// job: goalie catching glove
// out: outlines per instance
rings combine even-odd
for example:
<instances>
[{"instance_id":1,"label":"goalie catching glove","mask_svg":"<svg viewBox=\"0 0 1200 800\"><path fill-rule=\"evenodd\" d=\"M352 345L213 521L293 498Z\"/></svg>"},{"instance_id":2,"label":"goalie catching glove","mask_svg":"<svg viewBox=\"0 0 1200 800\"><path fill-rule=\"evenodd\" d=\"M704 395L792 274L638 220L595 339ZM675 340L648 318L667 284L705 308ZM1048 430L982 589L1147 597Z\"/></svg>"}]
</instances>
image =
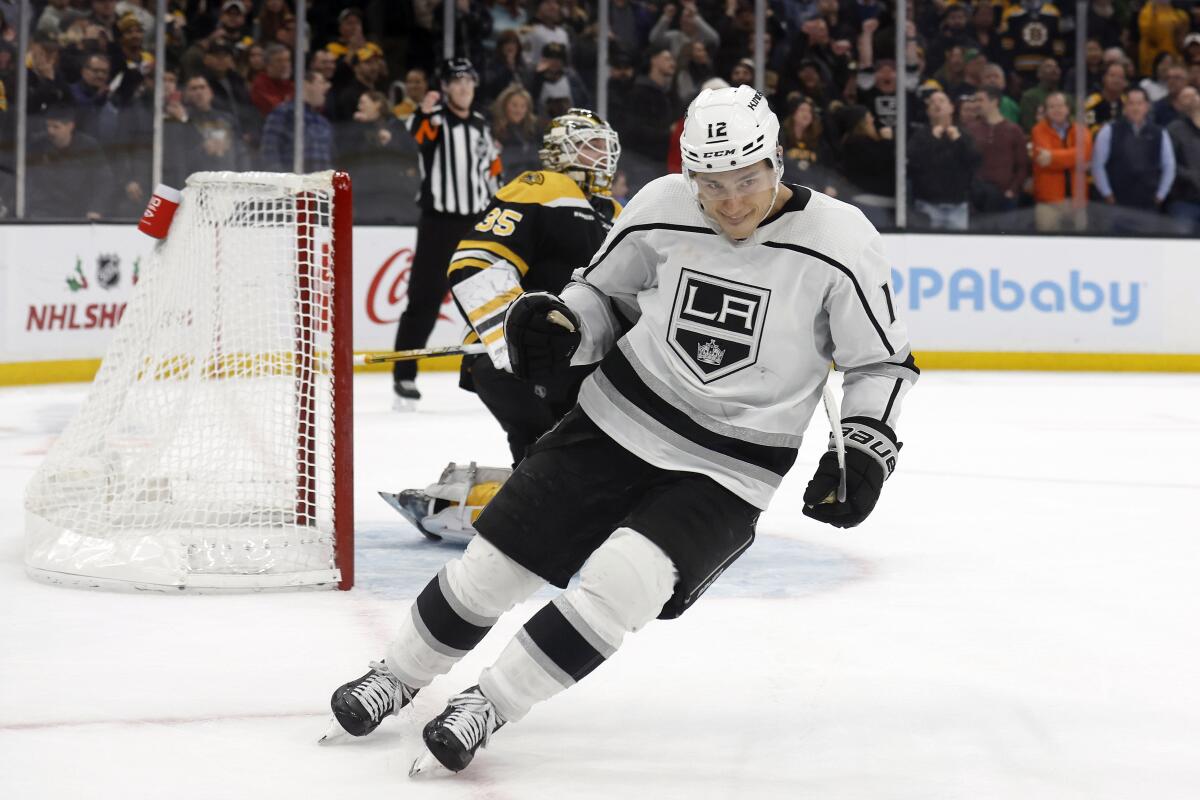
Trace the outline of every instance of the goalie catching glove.
<instances>
[{"instance_id":1,"label":"goalie catching glove","mask_svg":"<svg viewBox=\"0 0 1200 800\"><path fill-rule=\"evenodd\" d=\"M820 459L815 475L810 481L805 492L803 513L813 519L842 528L854 527L866 519L875 506L884 482L894 470L897 455L902 445L889 426L878 420L857 416L843 419L841 425L845 443L846 482L847 488L845 502L837 502L836 497L840 476L836 450L831 437L829 449Z\"/></svg>"},{"instance_id":2,"label":"goalie catching glove","mask_svg":"<svg viewBox=\"0 0 1200 800\"><path fill-rule=\"evenodd\" d=\"M544 379L569 367L571 358L581 342L580 323L578 316L555 295L543 292L521 294L509 307L504 322L504 335L507 341L512 374L526 380Z\"/></svg>"}]
</instances>

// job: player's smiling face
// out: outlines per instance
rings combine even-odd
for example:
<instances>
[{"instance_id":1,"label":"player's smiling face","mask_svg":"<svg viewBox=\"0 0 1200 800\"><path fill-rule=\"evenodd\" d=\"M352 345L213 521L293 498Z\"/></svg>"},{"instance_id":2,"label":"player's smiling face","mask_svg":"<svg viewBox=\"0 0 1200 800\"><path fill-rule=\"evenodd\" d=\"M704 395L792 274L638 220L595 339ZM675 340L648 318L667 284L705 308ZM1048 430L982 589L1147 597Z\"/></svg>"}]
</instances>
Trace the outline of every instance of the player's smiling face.
<instances>
[{"instance_id":1,"label":"player's smiling face","mask_svg":"<svg viewBox=\"0 0 1200 800\"><path fill-rule=\"evenodd\" d=\"M701 204L707 213L729 237L740 240L749 237L758 225L768 214L775 195L775 175L769 161L763 160L753 165L719 173L694 173L693 177Z\"/></svg>"}]
</instances>

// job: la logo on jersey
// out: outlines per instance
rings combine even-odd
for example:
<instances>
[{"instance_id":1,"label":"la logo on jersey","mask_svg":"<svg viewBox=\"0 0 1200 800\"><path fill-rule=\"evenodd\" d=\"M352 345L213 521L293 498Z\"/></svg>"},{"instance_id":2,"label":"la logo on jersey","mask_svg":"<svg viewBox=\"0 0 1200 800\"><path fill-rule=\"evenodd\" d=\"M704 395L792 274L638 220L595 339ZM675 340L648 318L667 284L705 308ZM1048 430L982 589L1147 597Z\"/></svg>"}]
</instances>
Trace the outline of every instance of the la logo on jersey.
<instances>
[{"instance_id":1,"label":"la logo on jersey","mask_svg":"<svg viewBox=\"0 0 1200 800\"><path fill-rule=\"evenodd\" d=\"M703 383L709 383L752 365L756 362L771 290L720 278L684 268L681 273L674 301L668 338L671 348Z\"/></svg>"}]
</instances>

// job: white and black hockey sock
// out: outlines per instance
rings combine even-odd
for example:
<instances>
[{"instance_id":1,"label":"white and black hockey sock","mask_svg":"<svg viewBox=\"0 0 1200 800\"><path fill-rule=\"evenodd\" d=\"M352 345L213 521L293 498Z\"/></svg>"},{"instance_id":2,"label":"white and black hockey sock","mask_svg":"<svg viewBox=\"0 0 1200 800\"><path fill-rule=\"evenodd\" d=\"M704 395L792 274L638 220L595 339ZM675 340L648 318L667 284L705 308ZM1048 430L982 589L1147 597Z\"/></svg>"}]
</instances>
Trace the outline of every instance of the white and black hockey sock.
<instances>
[{"instance_id":1,"label":"white and black hockey sock","mask_svg":"<svg viewBox=\"0 0 1200 800\"><path fill-rule=\"evenodd\" d=\"M425 687L437 676L443 674L480 642L502 614L540 588L545 582L504 555L484 539L475 538L461 557L448 563L422 591L401 624L399 634L389 647L386 663L403 682L415 688Z\"/></svg>"},{"instance_id":2,"label":"white and black hockey sock","mask_svg":"<svg viewBox=\"0 0 1200 800\"><path fill-rule=\"evenodd\" d=\"M677 575L673 563L659 547L634 530L621 528L592 555L581 571L579 583L542 608L527 622L501 654L496 663L482 673L479 686L507 722L521 719L534 704L549 698L580 681L616 652L626 634L640 629L655 617L671 596Z\"/></svg>"}]
</instances>

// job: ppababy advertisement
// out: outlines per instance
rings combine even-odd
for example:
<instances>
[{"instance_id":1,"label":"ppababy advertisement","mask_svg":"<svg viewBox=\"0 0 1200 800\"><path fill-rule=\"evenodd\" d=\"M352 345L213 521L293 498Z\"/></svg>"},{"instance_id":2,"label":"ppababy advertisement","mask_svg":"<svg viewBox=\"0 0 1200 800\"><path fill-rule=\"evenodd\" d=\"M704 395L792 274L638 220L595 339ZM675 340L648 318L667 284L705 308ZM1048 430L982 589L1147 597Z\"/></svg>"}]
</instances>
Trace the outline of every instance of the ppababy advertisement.
<instances>
[{"instance_id":1,"label":"ppababy advertisement","mask_svg":"<svg viewBox=\"0 0 1200 800\"><path fill-rule=\"evenodd\" d=\"M908 324L914 350L964 352L1041 352L1187 354L1200 353L1200 316L1193 311L1200 293L1200 245L1195 240L906 235L885 236L887 253L892 262L891 288L899 314Z\"/></svg>"},{"instance_id":2,"label":"ppababy advertisement","mask_svg":"<svg viewBox=\"0 0 1200 800\"><path fill-rule=\"evenodd\" d=\"M1184 240L1093 239L1060 237L945 236L912 234L885 236L885 246L893 265L889 281L897 312L906 321L915 350L950 352L1046 352L1200 354L1200 314L1195 313L1195 298L1200 297L1200 243ZM0 361L11 362L101 358L142 273L151 267L154 241L130 225L0 226L0 282L4 317L0 332ZM354 231L355 350L391 350L397 323L404 308L416 236L414 228L363 227ZM460 342L465 326L448 296L429 344L436 347Z\"/></svg>"}]
</instances>

